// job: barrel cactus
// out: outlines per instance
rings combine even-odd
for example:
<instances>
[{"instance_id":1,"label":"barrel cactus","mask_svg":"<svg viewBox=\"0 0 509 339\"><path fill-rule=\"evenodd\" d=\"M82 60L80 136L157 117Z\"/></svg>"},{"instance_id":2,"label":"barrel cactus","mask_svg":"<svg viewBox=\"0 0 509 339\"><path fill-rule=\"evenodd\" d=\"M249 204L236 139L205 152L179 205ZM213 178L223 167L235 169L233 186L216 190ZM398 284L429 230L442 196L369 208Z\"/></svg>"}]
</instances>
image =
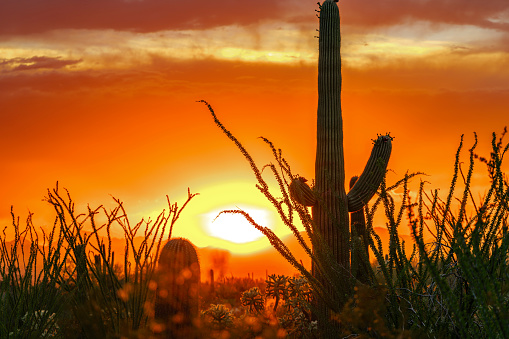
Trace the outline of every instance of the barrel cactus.
<instances>
[{"instance_id":1,"label":"barrel cactus","mask_svg":"<svg viewBox=\"0 0 509 339\"><path fill-rule=\"evenodd\" d=\"M388 135L379 135L374 141L373 150L364 170L347 195L345 188L345 179L341 98L342 81L340 48L341 44L340 27L340 17L338 7L335 0L325 0L321 6L319 16L318 104L317 115L317 143L315 167L315 184L312 190L301 177L295 178L291 184L290 191L295 201L307 206L312 206L312 213L314 229L318 231L322 238L329 248L334 260L341 266L345 277L350 275L350 233L349 212L354 212L362 209L375 193L384 177L392 148L392 138ZM333 288L322 276L317 267L313 267L313 273L333 293Z\"/></svg>"},{"instance_id":2,"label":"barrel cactus","mask_svg":"<svg viewBox=\"0 0 509 339\"><path fill-rule=\"evenodd\" d=\"M155 306L155 319L158 324L163 326L166 337L174 338L193 337L193 322L198 317L199 307L200 266L197 253L192 243L186 239L180 238L175 238L169 240L162 249L160 255L158 262L156 299Z\"/></svg>"}]
</instances>

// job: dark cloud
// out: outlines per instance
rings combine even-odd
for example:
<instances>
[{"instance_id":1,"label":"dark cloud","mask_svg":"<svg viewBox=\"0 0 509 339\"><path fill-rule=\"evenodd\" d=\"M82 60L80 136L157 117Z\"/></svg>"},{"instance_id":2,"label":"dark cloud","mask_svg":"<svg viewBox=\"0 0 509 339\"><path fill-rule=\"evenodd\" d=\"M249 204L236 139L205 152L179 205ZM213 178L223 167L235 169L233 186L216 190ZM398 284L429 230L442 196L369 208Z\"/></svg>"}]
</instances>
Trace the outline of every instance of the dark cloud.
<instances>
[{"instance_id":1,"label":"dark cloud","mask_svg":"<svg viewBox=\"0 0 509 339\"><path fill-rule=\"evenodd\" d=\"M2 3L0 13L0 37L40 33L61 29L86 29L128 31L145 33L165 30L202 29L227 25L251 25L266 20L278 20L300 24L317 23L314 10L318 8L315 2L301 2L262 0L253 1L221 0L212 1L208 0L183 1L165 0L91 0L87 1L71 0L15 0ZM446 24L469 25L500 30L509 32L509 0L389 0L383 1L361 0L343 0L338 3L342 14L343 24L364 27L380 27L422 21L434 24Z\"/></svg>"},{"instance_id":2,"label":"dark cloud","mask_svg":"<svg viewBox=\"0 0 509 339\"><path fill-rule=\"evenodd\" d=\"M36 57L25 58L0 59L0 69L6 69L10 71L18 71L40 69L59 69L70 65L74 65L79 63L83 60L69 60L61 59L61 57L56 57L56 58L44 56L34 56Z\"/></svg>"},{"instance_id":3,"label":"dark cloud","mask_svg":"<svg viewBox=\"0 0 509 339\"><path fill-rule=\"evenodd\" d=\"M285 17L285 12L293 12L286 9L287 1L260 0L254 1L222 0L202 0L186 1L164 0L53 0L36 1L30 0L2 1L0 16L0 35L15 35L37 33L58 29L107 29L143 32L150 32L173 29L207 28L224 25L239 24L245 25L255 23L261 20Z\"/></svg>"},{"instance_id":4,"label":"dark cloud","mask_svg":"<svg viewBox=\"0 0 509 339\"><path fill-rule=\"evenodd\" d=\"M486 0L482 1L470 0L389 0L383 1L361 0L345 1L340 2L340 9L344 19L344 23L363 26L388 26L416 21L420 20L435 23L466 25L472 25L487 28L492 28L507 31L509 31L509 24L507 20L509 17L509 1L505 0Z\"/></svg>"}]
</instances>

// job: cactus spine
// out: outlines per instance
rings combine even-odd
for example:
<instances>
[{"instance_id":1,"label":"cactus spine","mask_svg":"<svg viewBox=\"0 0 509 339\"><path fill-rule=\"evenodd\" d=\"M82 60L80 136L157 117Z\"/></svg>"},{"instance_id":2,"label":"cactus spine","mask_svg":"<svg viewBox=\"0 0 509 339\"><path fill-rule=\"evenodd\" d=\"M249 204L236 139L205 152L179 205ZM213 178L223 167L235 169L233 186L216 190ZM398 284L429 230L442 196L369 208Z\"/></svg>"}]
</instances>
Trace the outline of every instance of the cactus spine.
<instances>
[{"instance_id":1,"label":"cactus spine","mask_svg":"<svg viewBox=\"0 0 509 339\"><path fill-rule=\"evenodd\" d=\"M340 49L341 45L339 8L334 0L327 0L321 5L320 14L319 40L318 85L317 132L317 146L316 150L314 200L309 198L309 186L300 178L294 179L292 197L298 202L307 206L312 205L312 211L314 227L328 245L334 258L344 269L345 278L349 276L350 268L350 232L349 213L361 210L374 194L384 177L391 151L392 139L389 135L379 136L374 142L372 153L362 174L347 195L345 188L345 180L341 99L342 78L341 71L341 58ZM313 265L313 274L332 291L332 289ZM349 294L349 286L345 279L346 288L345 293Z\"/></svg>"},{"instance_id":2,"label":"cactus spine","mask_svg":"<svg viewBox=\"0 0 509 339\"><path fill-rule=\"evenodd\" d=\"M156 291L155 318L157 322L165 327L166 337L175 338L193 337L193 321L198 317L199 307L199 299L200 267L197 252L191 242L182 238L175 238L169 240L161 251L158 263L158 286Z\"/></svg>"}]
</instances>

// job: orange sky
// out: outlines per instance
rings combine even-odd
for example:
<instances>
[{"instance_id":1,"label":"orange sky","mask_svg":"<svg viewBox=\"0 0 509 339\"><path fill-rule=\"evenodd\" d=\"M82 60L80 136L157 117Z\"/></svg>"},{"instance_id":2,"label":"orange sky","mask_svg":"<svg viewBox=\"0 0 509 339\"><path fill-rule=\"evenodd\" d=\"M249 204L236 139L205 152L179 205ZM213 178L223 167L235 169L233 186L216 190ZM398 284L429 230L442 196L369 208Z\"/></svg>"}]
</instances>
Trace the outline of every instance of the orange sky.
<instances>
[{"instance_id":1,"label":"orange sky","mask_svg":"<svg viewBox=\"0 0 509 339\"><path fill-rule=\"evenodd\" d=\"M207 216L224 208L242 207L262 210L262 220L282 235L287 233L271 211L263 211L267 205L254 187L255 180L243 157L213 123L205 107L194 101L204 99L211 103L222 122L249 148L260 165L270 161L270 153L257 137L265 136L283 149L295 172L312 179L314 170L317 62L316 1L233 1L97 0L87 1L51 0L39 1L19 0L0 3L0 186L0 225L10 225L10 205L23 218L29 209L36 213L34 219L40 225L48 224L51 210L42 200L47 188L54 187L56 181L69 190L80 208L111 203L110 194L124 201L132 219L157 215L166 205L166 196L183 204L188 189L200 194L188 205L174 233L189 238L198 246L214 245L240 253L268 247L267 241L233 244L208 234ZM460 0L396 0L377 2L366 0L343 0L339 2L342 17L343 95L344 142L347 178L362 171L377 133L390 132L394 139L389 181L402 177L406 171L424 171L430 188L448 188L455 154L461 134L465 134L465 150L473 144L473 132L479 133L479 154L488 155L491 132L500 132L509 122L509 3L505 0L468 1ZM475 181L482 192L483 181ZM485 169L478 165L481 178Z\"/></svg>"}]
</instances>

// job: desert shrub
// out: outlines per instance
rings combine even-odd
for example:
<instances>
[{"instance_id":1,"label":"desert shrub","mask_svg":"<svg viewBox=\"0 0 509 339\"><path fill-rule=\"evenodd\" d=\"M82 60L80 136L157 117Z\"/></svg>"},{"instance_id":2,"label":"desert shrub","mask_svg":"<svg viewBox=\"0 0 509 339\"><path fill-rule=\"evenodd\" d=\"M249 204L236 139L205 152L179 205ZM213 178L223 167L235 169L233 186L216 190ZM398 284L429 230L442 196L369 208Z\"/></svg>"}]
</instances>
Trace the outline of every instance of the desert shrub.
<instances>
[{"instance_id":1,"label":"desert shrub","mask_svg":"<svg viewBox=\"0 0 509 339\"><path fill-rule=\"evenodd\" d=\"M389 185L384 178L371 204L365 206L367 242L374 254L377 270L367 263L359 266L369 270L363 274L363 282L357 281L351 273L346 283L344 268L332 258L330 250L315 227L313 219L307 208L295 201L291 195L291 183L300 180L281 153L268 139L262 138L274 156L274 163L259 167L240 141L221 123L210 105L206 104L215 122L222 131L236 146L249 163L257 181L256 186L274 207L284 224L292 230L293 234L311 259L313 266L334 290L337 299L329 298L323 284L305 267L270 229L255 222L244 210L228 210L221 213L241 213L252 225L266 236L274 248L308 280L318 301L328 309L327 313L319 312L311 306L314 315L325 331L357 335L361 327L353 328L344 320L352 315L351 311L370 303L359 303L357 290L348 287L366 285L374 290L384 289L383 308L376 320L384 325L369 326L366 335L378 337L384 333L394 335L424 335L432 337L509 337L508 306L508 261L509 236L507 231L509 211L509 186L507 176L502 169L503 159L509 147L503 140L506 128L500 137L493 134L492 151L488 159L474 153L478 137L469 152L469 169L464 173L460 164L463 136L455 158L453 178L445 200L440 198L437 190L426 194L424 180L419 183L416 202L411 202L409 185L414 177L422 177L422 173L412 173ZM486 165L491 183L481 201L474 201L471 184L476 159ZM374 230L374 215L381 210L384 214L390 240L388 253L384 253L381 239ZM411 253L406 253L399 231L403 225L410 228L415 244ZM267 168L278 183L275 188L269 185L263 173ZM397 189L403 189L401 200L395 199L392 192ZM350 250L354 252L361 246L350 238ZM298 228L299 223L305 229L306 241ZM456 189L461 183L463 187L458 198ZM428 233L433 239L428 241Z\"/></svg>"},{"instance_id":2,"label":"desert shrub","mask_svg":"<svg viewBox=\"0 0 509 339\"><path fill-rule=\"evenodd\" d=\"M243 308L243 312L235 312L224 304L214 304L202 312L202 317L204 321L204 329L211 330L213 337L227 336L245 338L261 337L266 338L280 338L284 337L295 338L314 338L317 333L316 321L312 321L310 312L311 290L307 280L301 277L289 277L281 275L269 275L265 282L266 286L265 293L256 286L243 292L240 299Z\"/></svg>"},{"instance_id":3,"label":"desert shrub","mask_svg":"<svg viewBox=\"0 0 509 339\"><path fill-rule=\"evenodd\" d=\"M234 326L234 316L231 310L226 306L222 304L212 304L206 311L202 311L202 315L212 327L213 329L218 330L225 330Z\"/></svg>"},{"instance_id":4,"label":"desert shrub","mask_svg":"<svg viewBox=\"0 0 509 339\"><path fill-rule=\"evenodd\" d=\"M244 291L248 290L254 287L256 287L263 291L265 290L265 281L261 279L255 279L248 277L240 277L230 276L228 277L224 277L215 282L214 292L211 294L209 284L202 283L201 293L202 299L202 306L205 310L210 304L224 304L235 309L241 307L241 297Z\"/></svg>"},{"instance_id":5,"label":"desert shrub","mask_svg":"<svg viewBox=\"0 0 509 339\"><path fill-rule=\"evenodd\" d=\"M465 174L461 167L460 158L463 142L462 140L454 162L454 172L450 188L445 199L440 198L437 190L427 194L424 189L425 182L421 180L415 204L411 202L408 186L409 176L402 179L403 194L401 202L398 206L390 193L396 186L387 187L382 184L377 200L366 210L368 228L371 233L369 241L381 273L373 281L374 286L381 285L386 289L385 306L385 321L389 330L406 329L433 337L508 337L509 326L506 320L508 313L507 295L509 238L507 232L509 211L507 202L509 189L507 177L502 170L502 162L509 145L503 146L505 131L499 138L493 133L491 154L489 160L479 157L475 152L477 141L469 151L469 166ZM471 183L476 157L488 164L488 174L491 184L483 198L476 202L473 198ZM389 253L383 253L381 241L373 230L373 216L379 205L384 210L390 235ZM397 231L403 225L405 213L415 242L413 253L406 253ZM460 185L464 186L459 198L455 198L456 189Z\"/></svg>"},{"instance_id":6,"label":"desert shrub","mask_svg":"<svg viewBox=\"0 0 509 339\"><path fill-rule=\"evenodd\" d=\"M12 227L14 231L15 239L9 243L6 239L6 227L0 237L0 276L2 280L0 284L1 305L0 310L0 337L4 338L13 337L33 338L40 337L57 337L59 326L57 320L58 316L63 314L65 295L55 284L53 277L69 253L65 250L61 253L55 250L55 246L50 239L46 247L37 245L39 238L32 221L32 214L28 215L24 229L20 225L20 219L16 218L11 208L12 220Z\"/></svg>"},{"instance_id":7,"label":"desert shrub","mask_svg":"<svg viewBox=\"0 0 509 339\"><path fill-rule=\"evenodd\" d=\"M95 209L88 207L86 213L78 213L69 192L61 193L58 186L50 191L45 199L53 208L56 216L51 230L34 227L30 213L24 229L20 228L19 220L12 212L14 240L8 242L5 230L0 238L0 276L2 280L0 287L2 306L0 310L0 338L13 337L34 338L45 337L100 338L124 336L144 337L152 333L154 286L154 271L164 232L169 228L170 233L182 209L194 196L189 192L188 199L182 208L170 203L168 212L164 211L154 220L142 220L135 225L131 225L123 205L118 199L114 199L116 205L111 211L101 206ZM124 232L125 245L122 265L115 264L115 254L112 250L112 239L110 231L113 226L120 227Z\"/></svg>"}]
</instances>

